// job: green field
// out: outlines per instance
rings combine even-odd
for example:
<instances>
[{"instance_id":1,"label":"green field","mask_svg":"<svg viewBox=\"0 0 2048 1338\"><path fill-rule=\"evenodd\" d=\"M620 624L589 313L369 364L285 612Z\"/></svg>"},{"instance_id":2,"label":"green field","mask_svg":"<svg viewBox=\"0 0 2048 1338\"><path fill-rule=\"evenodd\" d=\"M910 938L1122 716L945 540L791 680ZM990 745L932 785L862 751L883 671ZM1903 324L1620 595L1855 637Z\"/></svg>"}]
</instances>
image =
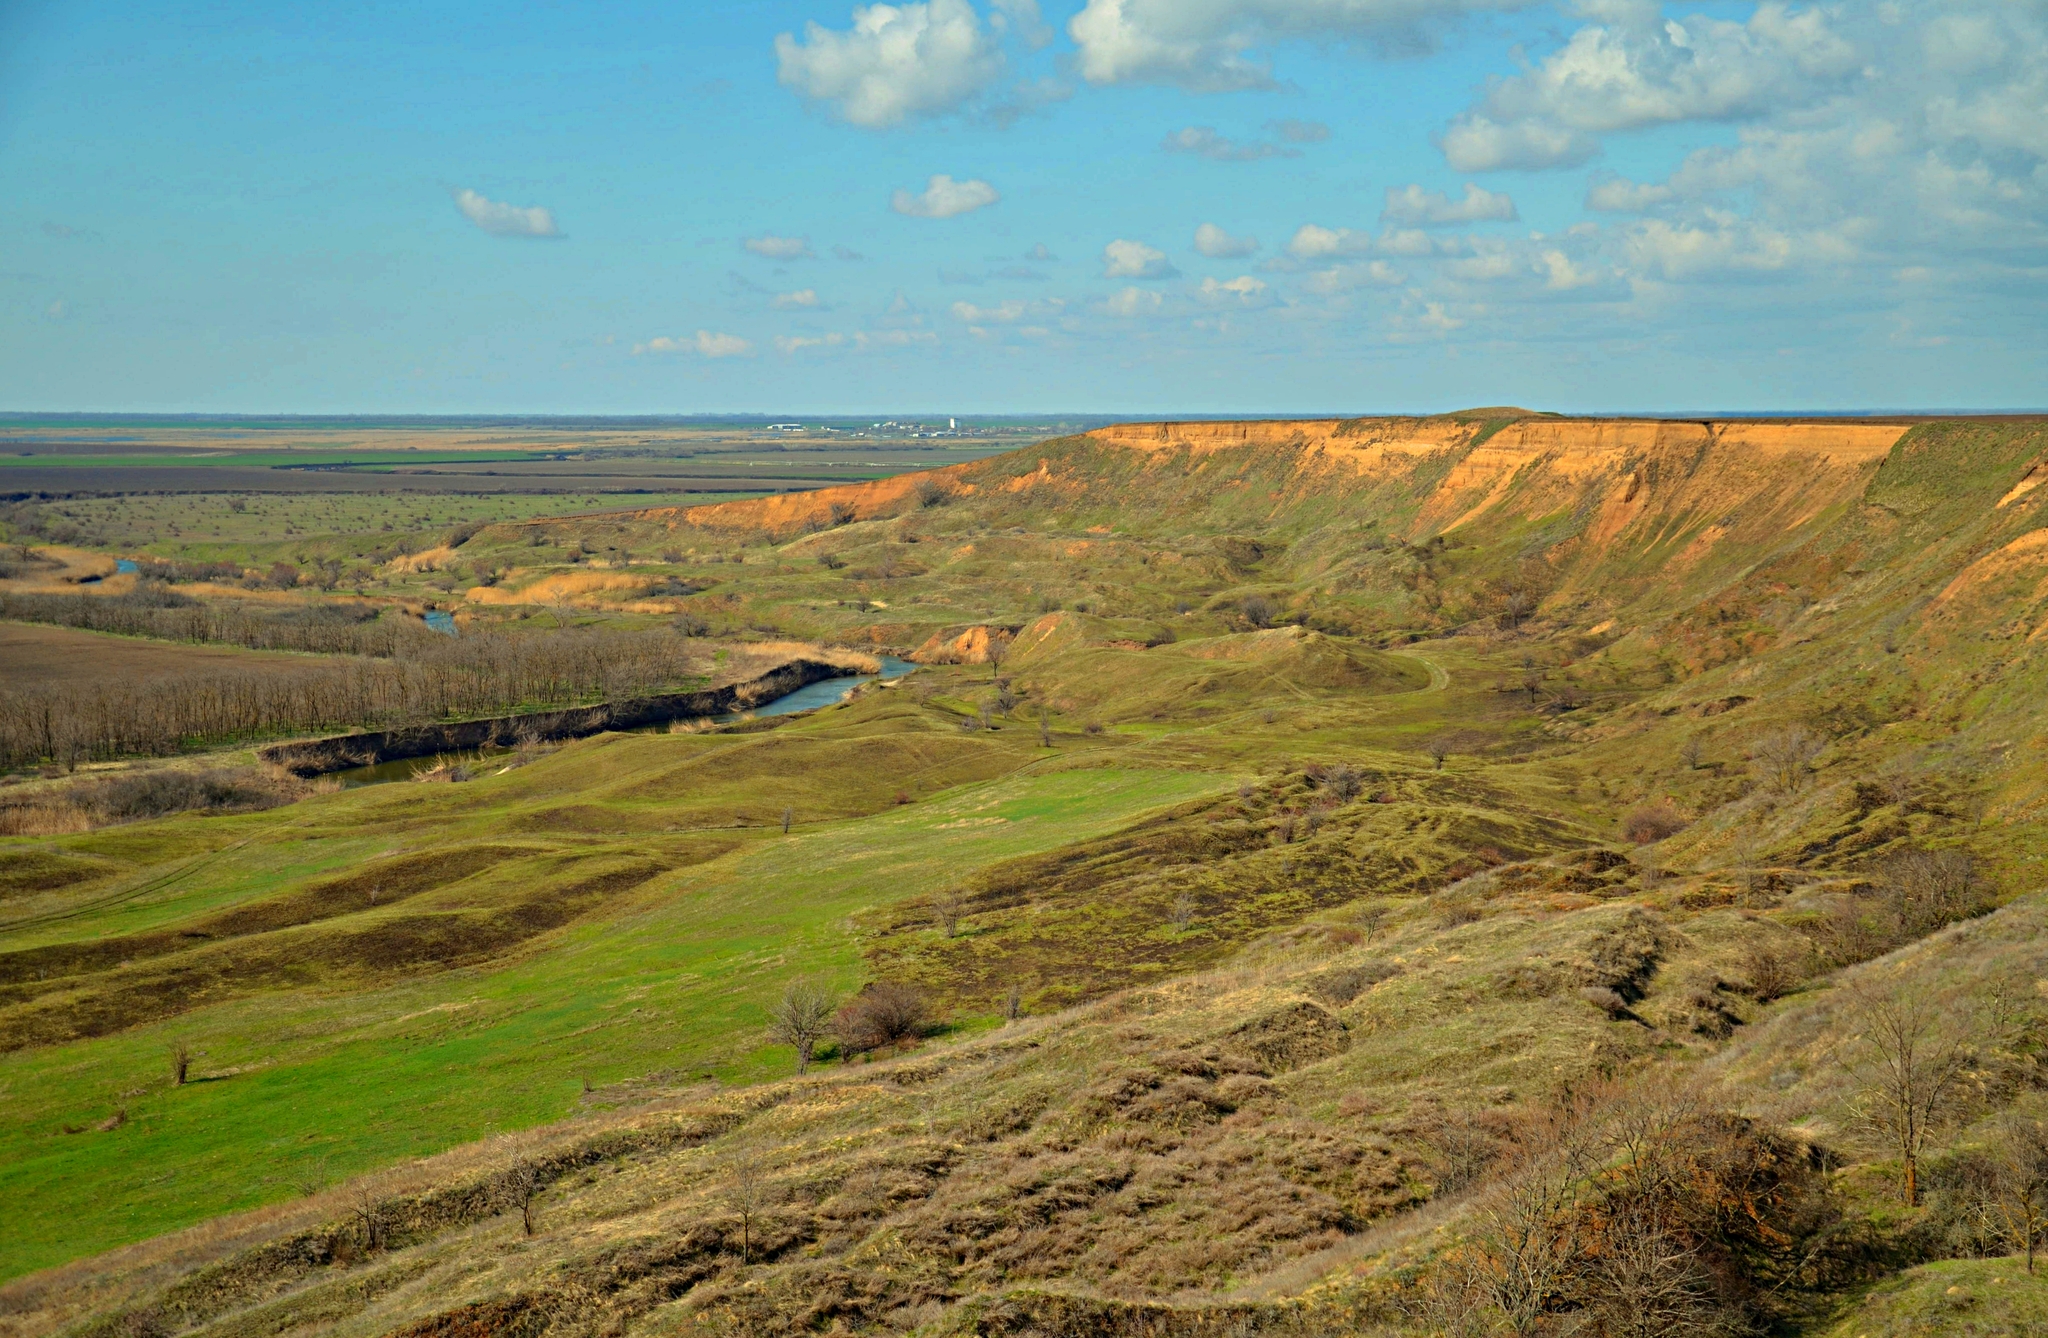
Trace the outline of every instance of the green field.
<instances>
[{"instance_id":1,"label":"green field","mask_svg":"<svg viewBox=\"0 0 2048 1338\"><path fill-rule=\"evenodd\" d=\"M13 1053L0 1063L9 1102L0 1192L48 1212L13 1215L0 1239L9 1272L21 1272L349 1174L576 1111L586 1082L600 1087L657 1072L754 1082L787 1066L788 1051L764 1046L765 1005L793 975L813 975L845 989L862 975L859 915L919 898L980 865L1098 835L1144 812L1235 782L1211 772L1045 767L1026 774L970 785L871 818L807 821L788 836L760 827L707 839L652 831L623 844L614 832L575 842L576 859L591 866L644 855L688 865L635 888L631 904L553 937L519 962L388 983L364 979L204 1006L103 1039ZM55 849L123 861L128 886L203 861L158 892L0 937L5 951L149 931L242 906L420 842L417 786L354 791L304 802L284 824L268 816L169 823L141 843L139 830L60 843ZM538 795L563 806L596 774L645 782L706 745L694 736L633 736L577 745L513 775L474 782L460 793L464 812L434 822L435 847L509 839ZM852 709L775 736L785 750L876 729ZM164 1055L174 1040L196 1051L195 1083L171 1090ZM562 847L537 844L499 873L510 884ZM122 1108L128 1123L113 1131L60 1132L100 1122ZM797 793L797 802L860 803L858 796Z\"/></svg>"}]
</instances>

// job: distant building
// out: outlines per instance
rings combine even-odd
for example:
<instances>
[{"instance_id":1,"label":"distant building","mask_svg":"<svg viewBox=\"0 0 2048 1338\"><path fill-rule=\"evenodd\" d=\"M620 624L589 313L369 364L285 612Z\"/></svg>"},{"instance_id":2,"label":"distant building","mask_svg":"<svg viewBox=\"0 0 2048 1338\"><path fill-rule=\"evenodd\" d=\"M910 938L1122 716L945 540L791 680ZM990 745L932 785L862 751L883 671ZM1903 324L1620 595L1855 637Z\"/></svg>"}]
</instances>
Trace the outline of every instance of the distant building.
<instances>
[{"instance_id":1,"label":"distant building","mask_svg":"<svg viewBox=\"0 0 2048 1338\"><path fill-rule=\"evenodd\" d=\"M800 423L773 423L766 426L768 431L800 431L804 426Z\"/></svg>"}]
</instances>

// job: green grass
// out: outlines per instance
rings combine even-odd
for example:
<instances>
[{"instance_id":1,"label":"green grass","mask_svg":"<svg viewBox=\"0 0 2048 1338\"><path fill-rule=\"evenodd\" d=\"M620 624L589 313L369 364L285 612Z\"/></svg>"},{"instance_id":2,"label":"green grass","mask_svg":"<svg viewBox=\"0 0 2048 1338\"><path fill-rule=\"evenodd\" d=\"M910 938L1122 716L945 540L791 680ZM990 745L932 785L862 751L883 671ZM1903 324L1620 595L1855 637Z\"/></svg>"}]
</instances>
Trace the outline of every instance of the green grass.
<instances>
[{"instance_id":1,"label":"green grass","mask_svg":"<svg viewBox=\"0 0 2048 1338\"><path fill-rule=\"evenodd\" d=\"M2021 1258L1949 1260L1918 1267L1877 1284L1847 1315L1823 1330L1822 1338L2015 1338L2019 1335L2048 1333L2048 1272L2038 1260L2036 1273L2029 1275Z\"/></svg>"},{"instance_id":2,"label":"green grass","mask_svg":"<svg viewBox=\"0 0 2048 1338\"><path fill-rule=\"evenodd\" d=\"M1222 777L1171 770L1080 769L988 782L870 817L746 840L736 850L642 888L629 912L557 932L518 962L371 988L263 993L95 1040L15 1053L0 1061L0 1086L9 1096L0 1149L0 1195L30 1208L0 1224L0 1259L8 1276L292 1193L298 1181L322 1181L574 1112L586 1080L601 1086L659 1071L747 1082L781 1071L789 1055L763 1044L764 1006L790 977L810 974L847 989L864 974L854 919L879 906L925 894L966 868L1102 833L1148 810L1218 787ZM184 907L188 913L363 855L360 839L291 860L272 852ZM331 832L378 795L313 800L300 810ZM174 1038L194 1046L200 1083L169 1089L164 1050ZM60 1132L119 1110L129 1122L115 1131ZM284 830L284 849L306 848ZM118 912L126 928L141 912Z\"/></svg>"}]
</instances>

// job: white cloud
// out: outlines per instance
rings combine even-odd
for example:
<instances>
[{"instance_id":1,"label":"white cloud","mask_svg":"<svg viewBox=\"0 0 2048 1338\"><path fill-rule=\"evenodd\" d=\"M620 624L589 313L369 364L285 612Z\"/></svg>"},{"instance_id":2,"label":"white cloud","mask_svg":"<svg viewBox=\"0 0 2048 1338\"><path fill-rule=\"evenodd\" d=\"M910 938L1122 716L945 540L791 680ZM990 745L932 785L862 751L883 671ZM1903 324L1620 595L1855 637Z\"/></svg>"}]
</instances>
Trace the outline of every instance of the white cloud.
<instances>
[{"instance_id":1,"label":"white cloud","mask_svg":"<svg viewBox=\"0 0 2048 1338\"><path fill-rule=\"evenodd\" d=\"M745 250L760 257L777 260L789 260L811 257L812 253L807 238L778 236L770 234L744 239L742 243Z\"/></svg>"},{"instance_id":2,"label":"white cloud","mask_svg":"<svg viewBox=\"0 0 2048 1338\"><path fill-rule=\"evenodd\" d=\"M1206 126L1189 126L1169 135L1162 141L1161 148L1169 152L1193 154L1213 161L1244 162L1276 157L1300 157L1300 151L1261 141L1235 142L1220 135L1214 128Z\"/></svg>"},{"instance_id":3,"label":"white cloud","mask_svg":"<svg viewBox=\"0 0 2048 1338\"><path fill-rule=\"evenodd\" d=\"M1113 317L1129 319L1157 314L1164 307L1163 297L1157 291L1133 287L1127 287L1105 300L1101 307L1104 313Z\"/></svg>"},{"instance_id":4,"label":"white cloud","mask_svg":"<svg viewBox=\"0 0 2048 1338\"><path fill-rule=\"evenodd\" d=\"M1494 250L1448 262L1444 267L1446 272L1458 279L1475 282L1491 282L1503 280L1524 272L1524 266L1505 250Z\"/></svg>"},{"instance_id":5,"label":"white cloud","mask_svg":"<svg viewBox=\"0 0 2048 1338\"><path fill-rule=\"evenodd\" d=\"M478 228L494 236L549 239L559 238L563 235L558 229L550 210L540 207L520 207L491 200L473 190L464 188L454 193L454 201L459 211Z\"/></svg>"},{"instance_id":6,"label":"white cloud","mask_svg":"<svg viewBox=\"0 0 2048 1338\"><path fill-rule=\"evenodd\" d=\"M935 174L929 178L926 189L918 195L899 188L892 197L891 206L895 213L913 217L940 219L955 217L996 203L1002 197L988 182L977 179L955 181L949 174Z\"/></svg>"},{"instance_id":7,"label":"white cloud","mask_svg":"<svg viewBox=\"0 0 2048 1338\"><path fill-rule=\"evenodd\" d=\"M1042 243L1037 243L1024 253L1023 258L1034 263L1047 263L1056 262L1058 258Z\"/></svg>"},{"instance_id":8,"label":"white cloud","mask_svg":"<svg viewBox=\"0 0 2048 1338\"><path fill-rule=\"evenodd\" d=\"M1197 293L1201 300L1212 305L1229 304L1244 306L1259 305L1268 294L1268 285L1254 276L1244 275L1225 281L1219 281L1212 277L1204 278Z\"/></svg>"},{"instance_id":9,"label":"white cloud","mask_svg":"<svg viewBox=\"0 0 2048 1338\"><path fill-rule=\"evenodd\" d=\"M717 333L700 329L691 338L658 337L634 346L632 351L635 356L651 354L693 353L710 358L749 356L753 351L753 345L746 339L726 333Z\"/></svg>"},{"instance_id":10,"label":"white cloud","mask_svg":"<svg viewBox=\"0 0 2048 1338\"><path fill-rule=\"evenodd\" d=\"M846 337L838 332L814 336L778 336L772 341L778 351L787 357L808 348L839 348L847 343Z\"/></svg>"},{"instance_id":11,"label":"white cloud","mask_svg":"<svg viewBox=\"0 0 2048 1338\"><path fill-rule=\"evenodd\" d=\"M994 307L982 307L962 301L952 303L950 313L955 319L968 324L1012 323L1023 318L1029 306L1021 300L1011 300Z\"/></svg>"},{"instance_id":12,"label":"white cloud","mask_svg":"<svg viewBox=\"0 0 2048 1338\"><path fill-rule=\"evenodd\" d=\"M1287 247L1289 255L1302 260L1313 260L1368 251L1372 248L1372 240L1367 234L1347 229L1332 229L1310 224L1299 228Z\"/></svg>"},{"instance_id":13,"label":"white cloud","mask_svg":"<svg viewBox=\"0 0 2048 1338\"><path fill-rule=\"evenodd\" d=\"M1597 181L1589 188L1586 199L1586 209L1599 212L1626 213L1642 213L1672 198L1674 193L1668 186L1642 185L1617 176Z\"/></svg>"},{"instance_id":14,"label":"white cloud","mask_svg":"<svg viewBox=\"0 0 2048 1338\"><path fill-rule=\"evenodd\" d=\"M1163 252L1141 242L1118 239L1107 244L1103 251L1103 276L1109 278L1157 279L1171 277L1177 272Z\"/></svg>"},{"instance_id":15,"label":"white cloud","mask_svg":"<svg viewBox=\"0 0 2048 1338\"><path fill-rule=\"evenodd\" d=\"M1077 69L1090 84L1168 83L1197 93L1273 86L1269 62L1252 53L1257 48L1288 39L1329 42L1412 39L1418 31L1470 12L1525 8L1535 0L1091 0L1067 25L1078 52Z\"/></svg>"},{"instance_id":16,"label":"white cloud","mask_svg":"<svg viewBox=\"0 0 2048 1338\"><path fill-rule=\"evenodd\" d=\"M1590 159L1600 148L1591 136L1538 121L1520 121L1502 125L1479 113L1466 113L1451 124L1439 138L1438 145L1448 163L1459 171L1480 171L1504 169L1534 169L1575 166Z\"/></svg>"},{"instance_id":17,"label":"white cloud","mask_svg":"<svg viewBox=\"0 0 2048 1338\"><path fill-rule=\"evenodd\" d=\"M1552 249L1542 252L1539 259L1547 275L1545 287L1552 291L1568 291L1595 285L1601 282L1603 276L1596 271L1580 266L1561 250Z\"/></svg>"},{"instance_id":18,"label":"white cloud","mask_svg":"<svg viewBox=\"0 0 2048 1338\"><path fill-rule=\"evenodd\" d=\"M1447 160L1461 171L1568 166L1586 161L1599 149L1599 135L1682 121L1741 119L1791 105L1812 103L1861 75L1864 67L1853 46L1829 25L1838 12L1812 7L1798 11L1768 0L1743 24L1697 15L1660 21L1659 6L1602 4L1596 11L1611 21L1579 28L1562 48L1522 75L1496 81L1479 104L1456 119L1439 140Z\"/></svg>"},{"instance_id":19,"label":"white cloud","mask_svg":"<svg viewBox=\"0 0 2048 1338\"><path fill-rule=\"evenodd\" d=\"M1233 236L1215 224L1204 222L1197 227L1194 236L1194 246L1199 254L1212 259L1240 258L1255 253L1259 248L1258 239L1250 236Z\"/></svg>"},{"instance_id":20,"label":"white cloud","mask_svg":"<svg viewBox=\"0 0 2048 1338\"><path fill-rule=\"evenodd\" d=\"M1417 319L1417 323L1425 328L1446 334L1462 327L1467 323L1463 320L1449 315L1443 303L1430 302L1425 304L1424 314Z\"/></svg>"},{"instance_id":21,"label":"white cloud","mask_svg":"<svg viewBox=\"0 0 2048 1338\"><path fill-rule=\"evenodd\" d=\"M807 22L803 41L786 32L775 38L779 82L806 97L830 104L841 119L868 129L888 128L911 118L955 113L994 86L1004 70L1003 52L966 0L929 0L925 3L855 7L852 28L844 33Z\"/></svg>"},{"instance_id":22,"label":"white cloud","mask_svg":"<svg viewBox=\"0 0 2048 1338\"><path fill-rule=\"evenodd\" d=\"M815 290L807 288L777 295L773 299L772 305L779 309L815 308L821 304Z\"/></svg>"},{"instance_id":23,"label":"white cloud","mask_svg":"<svg viewBox=\"0 0 2048 1338\"><path fill-rule=\"evenodd\" d=\"M1490 192L1468 182L1461 200L1453 201L1441 192L1427 192L1419 185L1412 184L1402 188L1388 188L1381 223L1407 227L1423 227L1465 224L1484 221L1517 221L1518 215L1511 199L1506 194Z\"/></svg>"},{"instance_id":24,"label":"white cloud","mask_svg":"<svg viewBox=\"0 0 2048 1338\"><path fill-rule=\"evenodd\" d=\"M1374 260L1363 264L1338 265L1310 274L1304 285L1308 291L1320 296L1331 296L1362 287L1394 287L1405 282L1406 276L1383 260Z\"/></svg>"}]
</instances>

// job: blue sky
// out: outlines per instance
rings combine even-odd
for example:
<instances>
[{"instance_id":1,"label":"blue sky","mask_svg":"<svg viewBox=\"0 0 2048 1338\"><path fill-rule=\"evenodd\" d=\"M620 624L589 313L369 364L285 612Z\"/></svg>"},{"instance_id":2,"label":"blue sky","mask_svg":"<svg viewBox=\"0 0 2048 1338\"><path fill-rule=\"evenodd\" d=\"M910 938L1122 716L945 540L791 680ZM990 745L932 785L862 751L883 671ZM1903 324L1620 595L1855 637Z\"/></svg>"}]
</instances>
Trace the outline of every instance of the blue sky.
<instances>
[{"instance_id":1,"label":"blue sky","mask_svg":"<svg viewBox=\"0 0 2048 1338\"><path fill-rule=\"evenodd\" d=\"M13 0L0 16L0 409L300 412L1371 412L1507 402L1585 411L2039 406L2048 398L2048 2L2032 0L1842 0L1822 5L1586 0L945 0L859 8L843 3L265 5Z\"/></svg>"}]
</instances>

